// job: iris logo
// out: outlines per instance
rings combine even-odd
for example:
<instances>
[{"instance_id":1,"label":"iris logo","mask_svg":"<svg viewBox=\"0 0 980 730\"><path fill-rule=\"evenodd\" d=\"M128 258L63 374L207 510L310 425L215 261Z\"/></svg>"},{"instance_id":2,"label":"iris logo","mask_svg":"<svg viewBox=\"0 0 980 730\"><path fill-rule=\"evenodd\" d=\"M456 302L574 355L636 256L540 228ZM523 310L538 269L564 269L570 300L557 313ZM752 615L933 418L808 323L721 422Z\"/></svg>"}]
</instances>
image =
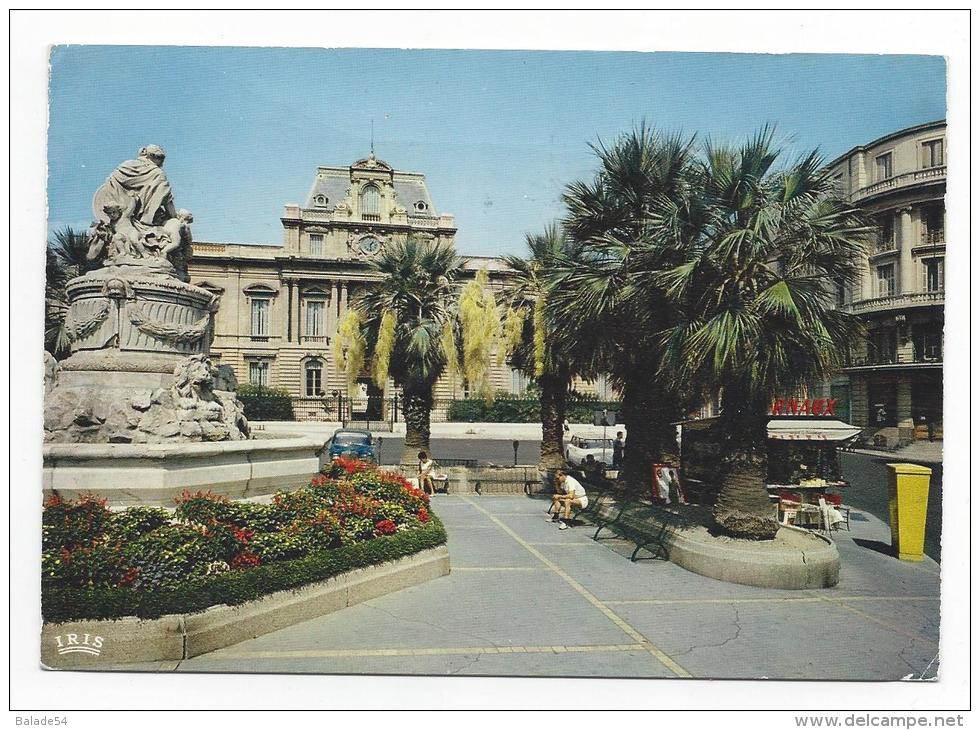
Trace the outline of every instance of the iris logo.
<instances>
[{"instance_id":1,"label":"iris logo","mask_svg":"<svg viewBox=\"0 0 980 730\"><path fill-rule=\"evenodd\" d=\"M63 655L74 653L83 653L98 656L101 654L101 649L104 641L103 637L86 633L81 635L81 641L80 634L70 633L63 636L60 635L55 637L58 648L58 654Z\"/></svg>"}]
</instances>

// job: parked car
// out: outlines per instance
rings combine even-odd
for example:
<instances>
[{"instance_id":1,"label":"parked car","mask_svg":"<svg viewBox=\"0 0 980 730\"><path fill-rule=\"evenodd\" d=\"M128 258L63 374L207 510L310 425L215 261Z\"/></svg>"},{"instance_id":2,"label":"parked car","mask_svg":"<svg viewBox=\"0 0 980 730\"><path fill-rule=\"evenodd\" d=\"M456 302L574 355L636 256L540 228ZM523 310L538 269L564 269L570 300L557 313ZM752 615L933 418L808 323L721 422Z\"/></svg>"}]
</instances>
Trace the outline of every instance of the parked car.
<instances>
[{"instance_id":1,"label":"parked car","mask_svg":"<svg viewBox=\"0 0 980 730\"><path fill-rule=\"evenodd\" d=\"M326 455L330 461L341 456L349 456L368 461L377 462L377 446L374 439L369 431L356 429L342 429L335 431L332 437L326 443Z\"/></svg>"},{"instance_id":2,"label":"parked car","mask_svg":"<svg viewBox=\"0 0 980 730\"><path fill-rule=\"evenodd\" d=\"M571 464L577 466L591 454L597 462L608 465L612 463L613 453L613 438L607 438L576 435L572 435L565 446L565 458Z\"/></svg>"}]
</instances>

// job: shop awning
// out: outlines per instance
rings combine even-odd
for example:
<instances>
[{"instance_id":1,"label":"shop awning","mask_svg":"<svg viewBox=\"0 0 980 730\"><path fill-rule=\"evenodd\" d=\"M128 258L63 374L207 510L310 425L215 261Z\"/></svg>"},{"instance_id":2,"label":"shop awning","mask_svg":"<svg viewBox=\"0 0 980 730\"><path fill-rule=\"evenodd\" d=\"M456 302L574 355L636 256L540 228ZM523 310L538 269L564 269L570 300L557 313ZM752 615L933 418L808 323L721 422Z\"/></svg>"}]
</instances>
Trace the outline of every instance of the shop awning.
<instances>
[{"instance_id":1,"label":"shop awning","mask_svg":"<svg viewBox=\"0 0 980 730\"><path fill-rule=\"evenodd\" d=\"M816 441L842 441L855 437L860 433L862 429L838 420L779 419L770 421L768 425L768 434L770 439L785 440Z\"/></svg>"}]
</instances>

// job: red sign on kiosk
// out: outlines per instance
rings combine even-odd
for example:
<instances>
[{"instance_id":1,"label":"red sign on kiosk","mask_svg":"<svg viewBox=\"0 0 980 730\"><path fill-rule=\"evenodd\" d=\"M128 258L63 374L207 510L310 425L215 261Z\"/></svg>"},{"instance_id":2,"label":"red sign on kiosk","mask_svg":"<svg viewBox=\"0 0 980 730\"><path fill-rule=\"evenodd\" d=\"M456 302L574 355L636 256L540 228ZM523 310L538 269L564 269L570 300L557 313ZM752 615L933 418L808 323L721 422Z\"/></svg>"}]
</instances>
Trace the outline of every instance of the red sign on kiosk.
<instances>
[{"instance_id":1,"label":"red sign on kiosk","mask_svg":"<svg viewBox=\"0 0 980 730\"><path fill-rule=\"evenodd\" d=\"M835 416L834 410L838 399L832 398L799 399L795 398L776 398L773 403L770 415L777 416L782 415L805 416Z\"/></svg>"}]
</instances>

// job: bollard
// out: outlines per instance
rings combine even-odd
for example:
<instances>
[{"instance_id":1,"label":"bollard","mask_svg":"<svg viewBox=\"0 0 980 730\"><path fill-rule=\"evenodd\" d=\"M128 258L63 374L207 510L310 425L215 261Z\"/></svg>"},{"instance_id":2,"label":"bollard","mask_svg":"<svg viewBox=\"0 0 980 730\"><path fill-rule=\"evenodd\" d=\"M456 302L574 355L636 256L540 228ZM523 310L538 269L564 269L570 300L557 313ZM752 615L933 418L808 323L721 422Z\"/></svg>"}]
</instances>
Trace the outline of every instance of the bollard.
<instances>
[{"instance_id":1,"label":"bollard","mask_svg":"<svg viewBox=\"0 0 980 730\"><path fill-rule=\"evenodd\" d=\"M906 463L890 463L886 465L891 469L889 509L892 540L892 546L897 552L899 559L909 561L921 561L924 556L924 543L929 485L932 469L921 465Z\"/></svg>"}]
</instances>

